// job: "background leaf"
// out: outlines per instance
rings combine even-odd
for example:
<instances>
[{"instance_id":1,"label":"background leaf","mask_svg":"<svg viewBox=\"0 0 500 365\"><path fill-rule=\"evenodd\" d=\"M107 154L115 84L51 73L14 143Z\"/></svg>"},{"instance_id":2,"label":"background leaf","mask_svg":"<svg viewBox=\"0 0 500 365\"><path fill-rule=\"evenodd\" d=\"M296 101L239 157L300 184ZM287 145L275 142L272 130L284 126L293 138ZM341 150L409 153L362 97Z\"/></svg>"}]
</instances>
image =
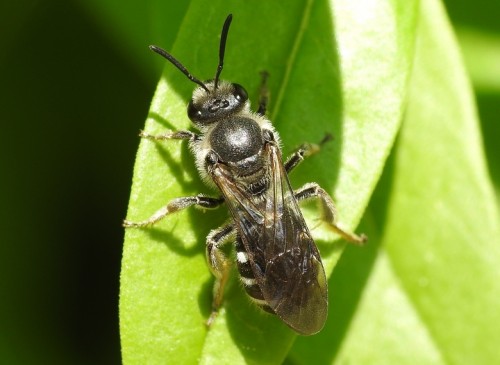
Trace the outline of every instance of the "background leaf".
<instances>
[{"instance_id":1,"label":"background leaf","mask_svg":"<svg viewBox=\"0 0 500 365\"><path fill-rule=\"evenodd\" d=\"M455 43L443 14L443 9L431 1L424 1L418 49L407 115L396 155L395 176L389 211L389 219L384 238L394 269L445 360L451 363L462 364L494 362L496 357L495 339L500 338L500 331L497 325L500 314L497 310L500 289L497 264L500 259L500 221L494 195L487 171L472 93ZM404 233L405 245L400 243Z\"/></svg>"},{"instance_id":2,"label":"background leaf","mask_svg":"<svg viewBox=\"0 0 500 365\"><path fill-rule=\"evenodd\" d=\"M178 30L189 5L189 1L179 1L171 2L159 0L130 1L126 2L115 0L78 0L79 5L92 17L101 28L103 32L123 54L135 64L145 77L158 78L163 65L160 59L152 57L145 45L160 43L167 48L171 47L177 35Z\"/></svg>"}]
</instances>

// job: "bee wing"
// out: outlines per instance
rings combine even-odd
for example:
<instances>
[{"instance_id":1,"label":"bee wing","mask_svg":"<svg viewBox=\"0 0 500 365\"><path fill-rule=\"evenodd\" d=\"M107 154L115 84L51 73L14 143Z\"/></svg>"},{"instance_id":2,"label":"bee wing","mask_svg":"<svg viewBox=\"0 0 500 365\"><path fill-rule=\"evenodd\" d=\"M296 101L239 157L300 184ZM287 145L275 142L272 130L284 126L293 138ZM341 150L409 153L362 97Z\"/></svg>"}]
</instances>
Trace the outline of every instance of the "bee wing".
<instances>
[{"instance_id":1,"label":"bee wing","mask_svg":"<svg viewBox=\"0 0 500 365\"><path fill-rule=\"evenodd\" d=\"M269 164L270 184L263 196L254 197L241 186L237 184L227 168L221 167L214 174L214 180L221 190L238 229L239 236L245 247L257 282L268 305L286 324L301 334L308 335L318 332L323 326L327 316L327 287L326 278L319 253L303 218L283 165L279 148L273 144L268 144L264 152Z\"/></svg>"}]
</instances>

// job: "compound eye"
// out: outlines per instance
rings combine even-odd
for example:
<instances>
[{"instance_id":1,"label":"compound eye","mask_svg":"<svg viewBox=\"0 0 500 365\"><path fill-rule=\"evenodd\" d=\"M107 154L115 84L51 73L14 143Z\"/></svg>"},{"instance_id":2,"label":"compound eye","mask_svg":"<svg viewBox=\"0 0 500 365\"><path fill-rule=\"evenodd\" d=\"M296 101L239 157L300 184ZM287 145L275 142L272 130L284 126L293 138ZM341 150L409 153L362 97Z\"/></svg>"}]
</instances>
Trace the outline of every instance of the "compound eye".
<instances>
[{"instance_id":1,"label":"compound eye","mask_svg":"<svg viewBox=\"0 0 500 365\"><path fill-rule=\"evenodd\" d=\"M188 116L191 120L195 121L200 119L202 116L202 112L198 107L194 105L193 100L191 100L188 105Z\"/></svg>"},{"instance_id":2,"label":"compound eye","mask_svg":"<svg viewBox=\"0 0 500 365\"><path fill-rule=\"evenodd\" d=\"M235 99L239 101L240 102L246 102L244 101L248 100L248 95L245 89L240 85L235 83L233 84L234 90L233 94L235 98Z\"/></svg>"}]
</instances>

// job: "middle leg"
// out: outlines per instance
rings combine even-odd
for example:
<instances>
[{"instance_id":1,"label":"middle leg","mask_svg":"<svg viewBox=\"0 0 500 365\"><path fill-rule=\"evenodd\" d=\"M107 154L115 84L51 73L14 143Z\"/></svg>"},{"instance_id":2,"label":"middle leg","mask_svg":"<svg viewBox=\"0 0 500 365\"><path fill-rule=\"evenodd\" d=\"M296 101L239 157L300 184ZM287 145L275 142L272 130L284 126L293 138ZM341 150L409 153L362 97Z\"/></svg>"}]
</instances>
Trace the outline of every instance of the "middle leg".
<instances>
[{"instance_id":1,"label":"middle leg","mask_svg":"<svg viewBox=\"0 0 500 365\"><path fill-rule=\"evenodd\" d=\"M124 220L122 225L127 228L131 227L135 228L146 227L154 224L168 215L191 206L194 205L202 208L209 209L215 208L224 203L224 199L222 197L218 198L208 197L200 194L196 196L182 197L174 199L158 210L151 216L147 219L143 221L135 222L127 220Z\"/></svg>"}]
</instances>

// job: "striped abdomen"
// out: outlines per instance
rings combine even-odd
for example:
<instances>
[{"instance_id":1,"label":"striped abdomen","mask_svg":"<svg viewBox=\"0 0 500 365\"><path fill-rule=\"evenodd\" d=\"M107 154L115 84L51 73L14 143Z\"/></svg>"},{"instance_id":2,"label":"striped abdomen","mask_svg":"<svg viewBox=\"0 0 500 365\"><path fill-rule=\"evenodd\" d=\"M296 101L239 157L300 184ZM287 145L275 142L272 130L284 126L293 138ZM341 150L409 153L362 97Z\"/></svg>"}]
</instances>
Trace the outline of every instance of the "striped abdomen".
<instances>
[{"instance_id":1,"label":"striped abdomen","mask_svg":"<svg viewBox=\"0 0 500 365\"><path fill-rule=\"evenodd\" d=\"M257 282L253 273L248 254L245 249L239 237L237 237L236 242L236 257L237 265L241 280L247 293L254 303L258 305L264 310L270 313L276 314L267 303ZM256 262L255 264L265 268L265 263L260 263Z\"/></svg>"}]
</instances>

